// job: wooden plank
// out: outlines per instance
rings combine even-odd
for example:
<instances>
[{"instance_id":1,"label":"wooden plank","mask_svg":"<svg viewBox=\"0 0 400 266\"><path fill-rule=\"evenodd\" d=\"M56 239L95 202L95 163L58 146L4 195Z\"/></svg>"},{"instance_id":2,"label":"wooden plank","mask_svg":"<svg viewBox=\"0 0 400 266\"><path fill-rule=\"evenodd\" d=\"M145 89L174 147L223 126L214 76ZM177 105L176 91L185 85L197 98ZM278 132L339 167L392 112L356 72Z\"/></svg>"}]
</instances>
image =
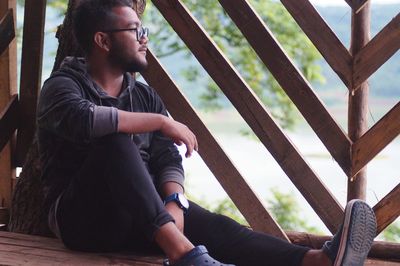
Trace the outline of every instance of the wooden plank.
<instances>
[{"instance_id":1,"label":"wooden plank","mask_svg":"<svg viewBox=\"0 0 400 266\"><path fill-rule=\"evenodd\" d=\"M14 95L6 106L4 110L0 113L0 152L1 152L5 145L8 143L18 126L18 95Z\"/></svg>"},{"instance_id":2,"label":"wooden plank","mask_svg":"<svg viewBox=\"0 0 400 266\"><path fill-rule=\"evenodd\" d=\"M361 11L368 2L370 0L345 0L353 10L355 13L359 13L359 11Z\"/></svg>"},{"instance_id":3,"label":"wooden plank","mask_svg":"<svg viewBox=\"0 0 400 266\"><path fill-rule=\"evenodd\" d=\"M383 260L371 259L367 259L364 265L367 266L400 266L400 262L389 261Z\"/></svg>"},{"instance_id":4,"label":"wooden plank","mask_svg":"<svg viewBox=\"0 0 400 266\"><path fill-rule=\"evenodd\" d=\"M132 265L141 266L160 265L162 261L161 255L151 255L147 254L141 255L132 252L106 253L88 253L69 250L64 247L60 240L37 236L32 236L6 232L0 232L0 264L3 265Z\"/></svg>"},{"instance_id":5,"label":"wooden plank","mask_svg":"<svg viewBox=\"0 0 400 266\"><path fill-rule=\"evenodd\" d=\"M142 266L159 265L163 262L159 255L141 255L130 252L112 253L88 253L72 251L65 248L59 240L50 238L18 234L0 231L0 264L3 265L131 265ZM400 264L394 262L377 260L376 258L384 258L400 261L400 244L376 241L373 246L369 255L376 259L369 259L365 265L375 265L396 266ZM317 236L305 233L291 232L287 232L291 239L296 243L312 247L319 249L326 240L331 238L327 236Z\"/></svg>"},{"instance_id":6,"label":"wooden plank","mask_svg":"<svg viewBox=\"0 0 400 266\"><path fill-rule=\"evenodd\" d=\"M178 0L156 0L152 2L160 11L197 58L206 70L226 95L252 129L264 145L271 153L287 175L297 187L319 216L331 232L337 231L339 224L339 220L343 215L343 209L334 197L304 160L301 155L246 83L199 24L191 15L184 5Z\"/></svg>"},{"instance_id":7,"label":"wooden plank","mask_svg":"<svg viewBox=\"0 0 400 266\"><path fill-rule=\"evenodd\" d=\"M281 0L282 4L283 4L315 46L320 52L327 62L342 80L347 87L351 88L352 76L352 67L353 59L349 52L322 17L320 16L318 12L308 0Z\"/></svg>"},{"instance_id":8,"label":"wooden plank","mask_svg":"<svg viewBox=\"0 0 400 266\"><path fill-rule=\"evenodd\" d=\"M400 13L393 18L391 22L386 25L365 47L355 54L354 65L354 88L358 88L362 82L363 82L369 77L391 57L397 52L400 47Z\"/></svg>"},{"instance_id":9,"label":"wooden plank","mask_svg":"<svg viewBox=\"0 0 400 266\"><path fill-rule=\"evenodd\" d=\"M188 101L151 52L148 50L147 58L149 65L147 69L141 73L148 83L155 88L163 100L173 117L189 126L196 135L200 146L199 153L203 159L227 193L254 230L270 234L288 240L282 229L274 220L267 210L263 203L252 190L230 159L225 153Z\"/></svg>"},{"instance_id":10,"label":"wooden plank","mask_svg":"<svg viewBox=\"0 0 400 266\"><path fill-rule=\"evenodd\" d=\"M286 54L283 49L268 28L248 3L244 0L218 0L249 42L258 55L293 102L316 133L333 157L338 163L346 174L350 175L350 151L351 141L329 113L324 105L312 89L308 82Z\"/></svg>"},{"instance_id":11,"label":"wooden plank","mask_svg":"<svg viewBox=\"0 0 400 266\"><path fill-rule=\"evenodd\" d=\"M384 148L400 134L400 101L383 117L371 128L359 139L353 144L352 151L352 157L353 159L352 164L353 176L357 173Z\"/></svg>"},{"instance_id":12,"label":"wooden plank","mask_svg":"<svg viewBox=\"0 0 400 266\"><path fill-rule=\"evenodd\" d=\"M400 208L399 204L400 200L400 183L392 191L376 204L373 208L375 212L377 221L377 230L378 234L382 232L385 228L395 221L400 215Z\"/></svg>"},{"instance_id":13,"label":"wooden plank","mask_svg":"<svg viewBox=\"0 0 400 266\"><path fill-rule=\"evenodd\" d=\"M46 4L47 0L25 0L24 28L23 37L21 67L20 96L20 111L21 123L18 132L15 158L17 166L22 166L24 160L29 148L32 143L36 126L36 110L38 95L40 90L42 69L43 47L44 31Z\"/></svg>"},{"instance_id":14,"label":"wooden plank","mask_svg":"<svg viewBox=\"0 0 400 266\"><path fill-rule=\"evenodd\" d=\"M17 93L17 52L16 39L14 38L12 42L8 46L8 47L0 56L0 111L3 111L9 103L12 96ZM15 177L15 168L12 167L12 152L11 145L7 144L0 153L0 207L10 208L11 202L11 196L12 178ZM16 0L0 0L0 18L4 17L11 8L13 11L14 26L16 25L15 20Z\"/></svg>"},{"instance_id":15,"label":"wooden plank","mask_svg":"<svg viewBox=\"0 0 400 266\"><path fill-rule=\"evenodd\" d=\"M374 241L373 245L369 254L369 258L392 260L400 262L400 244L396 243L380 241ZM324 243L332 238L331 236L325 236L315 235L307 233L301 232L286 231L287 234L292 242L292 243L313 248L314 249L320 249ZM376 265L369 263L371 264L366 263L365 265ZM386 265L384 264L377 264L380 265ZM398 265L397 263L393 265Z\"/></svg>"},{"instance_id":16,"label":"wooden plank","mask_svg":"<svg viewBox=\"0 0 400 266\"><path fill-rule=\"evenodd\" d=\"M360 90L355 90L354 84L350 91L348 98L348 135L353 142L356 142L368 129L368 100L369 86L367 82L365 82L360 85ZM352 55L357 54L370 40L370 21L371 23L370 4L368 1L366 5L358 14L353 10L352 14L351 37L351 44L350 51ZM347 200L349 201L356 198L365 200L366 196L367 176L366 168L351 176L348 180ZM351 156L351 163L353 164L355 157ZM354 173L353 168L351 168L351 173Z\"/></svg>"},{"instance_id":17,"label":"wooden plank","mask_svg":"<svg viewBox=\"0 0 400 266\"><path fill-rule=\"evenodd\" d=\"M15 37L14 21L13 14L13 10L9 9L7 13L0 21L0 55L6 50L11 42Z\"/></svg>"}]
</instances>

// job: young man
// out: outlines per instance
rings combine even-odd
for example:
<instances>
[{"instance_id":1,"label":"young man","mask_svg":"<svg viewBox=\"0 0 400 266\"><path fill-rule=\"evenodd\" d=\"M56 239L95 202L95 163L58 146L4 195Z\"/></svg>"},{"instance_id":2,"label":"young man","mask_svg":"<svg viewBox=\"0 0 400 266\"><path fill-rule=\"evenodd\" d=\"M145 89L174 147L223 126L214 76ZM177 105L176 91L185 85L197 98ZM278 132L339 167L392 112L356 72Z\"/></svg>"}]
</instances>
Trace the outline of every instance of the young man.
<instances>
[{"instance_id":1,"label":"young man","mask_svg":"<svg viewBox=\"0 0 400 266\"><path fill-rule=\"evenodd\" d=\"M130 0L86 0L77 7L74 17L74 28L77 39L85 53L85 58L67 58L61 67L45 83L40 96L38 114L39 141L47 206L49 210L49 226L68 248L86 251L114 251L126 248L143 249L161 248L169 260L169 265L225 265L213 259L236 265L351 265L363 265L375 234L376 226L373 211L363 201L351 201L346 208L343 226L330 242L326 243L322 250L310 250L261 233L254 232L221 215L211 213L192 202L188 203L183 194L183 170L180 156L175 144L184 144L187 148L186 157L199 148L195 135L184 125L169 118L161 100L152 88L136 81L129 73L142 71L147 65L146 54L149 30L143 28Z\"/></svg>"}]
</instances>

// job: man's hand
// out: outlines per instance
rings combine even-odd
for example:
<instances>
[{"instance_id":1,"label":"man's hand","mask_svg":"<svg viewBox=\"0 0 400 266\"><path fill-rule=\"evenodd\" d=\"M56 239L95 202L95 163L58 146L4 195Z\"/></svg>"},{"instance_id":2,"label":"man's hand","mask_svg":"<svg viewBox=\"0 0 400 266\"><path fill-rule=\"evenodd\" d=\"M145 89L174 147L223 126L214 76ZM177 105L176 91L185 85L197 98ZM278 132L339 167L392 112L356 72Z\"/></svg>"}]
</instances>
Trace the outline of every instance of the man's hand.
<instances>
[{"instance_id":1,"label":"man's hand","mask_svg":"<svg viewBox=\"0 0 400 266\"><path fill-rule=\"evenodd\" d=\"M183 210L175 203L177 202L169 202L166 206L165 205L166 209L169 213L174 219L175 220L175 224L179 230L183 233L184 227L184 215Z\"/></svg>"},{"instance_id":2,"label":"man's hand","mask_svg":"<svg viewBox=\"0 0 400 266\"><path fill-rule=\"evenodd\" d=\"M160 129L161 132L166 136L170 138L178 145L182 145L183 142L187 147L187 151L185 155L186 157L190 157L193 151L193 150L198 151L198 143L196 137L192 131L185 125L170 118L166 117L165 117L164 121Z\"/></svg>"}]
</instances>

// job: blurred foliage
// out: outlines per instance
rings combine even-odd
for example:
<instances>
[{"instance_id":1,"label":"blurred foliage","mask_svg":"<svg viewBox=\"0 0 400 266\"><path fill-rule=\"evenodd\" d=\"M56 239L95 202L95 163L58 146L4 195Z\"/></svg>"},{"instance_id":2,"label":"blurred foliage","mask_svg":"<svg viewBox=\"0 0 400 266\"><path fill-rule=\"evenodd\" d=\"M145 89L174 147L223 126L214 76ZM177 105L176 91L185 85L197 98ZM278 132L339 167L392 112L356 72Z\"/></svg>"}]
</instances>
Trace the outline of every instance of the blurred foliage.
<instances>
[{"instance_id":1,"label":"blurred foliage","mask_svg":"<svg viewBox=\"0 0 400 266\"><path fill-rule=\"evenodd\" d=\"M302 209L299 205L293 193L286 193L282 192L277 189L271 189L272 197L268 201L268 208L271 212L273 216L278 223L284 230L297 231L302 231L310 233L321 234L321 231L316 227L309 225L302 214Z\"/></svg>"},{"instance_id":2,"label":"blurred foliage","mask_svg":"<svg viewBox=\"0 0 400 266\"><path fill-rule=\"evenodd\" d=\"M400 243L400 222L395 222L390 225L382 232L381 237L384 239L382 240L388 241Z\"/></svg>"},{"instance_id":3,"label":"blurred foliage","mask_svg":"<svg viewBox=\"0 0 400 266\"><path fill-rule=\"evenodd\" d=\"M295 198L294 194L281 192L277 189L271 189L271 195L269 199L267 199L267 207L271 214L281 227L283 230L296 231L300 231L317 234L322 234L321 230L316 227L309 225L302 214L302 210ZM188 196L191 200L196 202L205 208L217 213L227 216L244 225L248 225L248 223L236 207L232 201L228 198L219 201L211 205L203 200L200 200L193 196Z\"/></svg>"},{"instance_id":4,"label":"blurred foliage","mask_svg":"<svg viewBox=\"0 0 400 266\"><path fill-rule=\"evenodd\" d=\"M273 217L283 230L304 232L321 235L324 233L319 228L309 225L308 221L304 218L307 216L302 215L302 210L293 193L285 193L275 188L271 189L271 197L267 201L267 207ZM196 197L190 196L189 198L199 204L203 207L212 211L229 217L241 224L248 226L247 222L234 204L231 199L227 198L219 201L211 205L207 202L203 200L196 199ZM379 240L388 241L398 243L400 243L400 221L397 221L388 226L379 236Z\"/></svg>"}]
</instances>

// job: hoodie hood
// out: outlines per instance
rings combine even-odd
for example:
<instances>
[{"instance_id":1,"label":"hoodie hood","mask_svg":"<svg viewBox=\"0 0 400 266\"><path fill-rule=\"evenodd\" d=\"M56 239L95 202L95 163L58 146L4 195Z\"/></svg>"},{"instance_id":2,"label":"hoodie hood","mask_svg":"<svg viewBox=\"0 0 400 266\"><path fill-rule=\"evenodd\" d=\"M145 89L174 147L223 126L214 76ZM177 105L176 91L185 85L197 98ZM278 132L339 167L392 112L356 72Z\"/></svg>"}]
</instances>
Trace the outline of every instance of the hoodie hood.
<instances>
[{"instance_id":1,"label":"hoodie hood","mask_svg":"<svg viewBox=\"0 0 400 266\"><path fill-rule=\"evenodd\" d=\"M59 76L67 76L75 80L79 84L85 85L85 86L93 96L100 99L109 98L114 98L114 97L107 95L105 91L98 85L92 80L87 70L87 66L85 58L81 57L66 57L61 64L59 69L57 71L53 72L49 79ZM133 76L129 73L125 73L124 76L123 87L125 88L121 91L121 95L125 90L129 90L129 94L131 94L131 90L134 88L135 80Z\"/></svg>"}]
</instances>

